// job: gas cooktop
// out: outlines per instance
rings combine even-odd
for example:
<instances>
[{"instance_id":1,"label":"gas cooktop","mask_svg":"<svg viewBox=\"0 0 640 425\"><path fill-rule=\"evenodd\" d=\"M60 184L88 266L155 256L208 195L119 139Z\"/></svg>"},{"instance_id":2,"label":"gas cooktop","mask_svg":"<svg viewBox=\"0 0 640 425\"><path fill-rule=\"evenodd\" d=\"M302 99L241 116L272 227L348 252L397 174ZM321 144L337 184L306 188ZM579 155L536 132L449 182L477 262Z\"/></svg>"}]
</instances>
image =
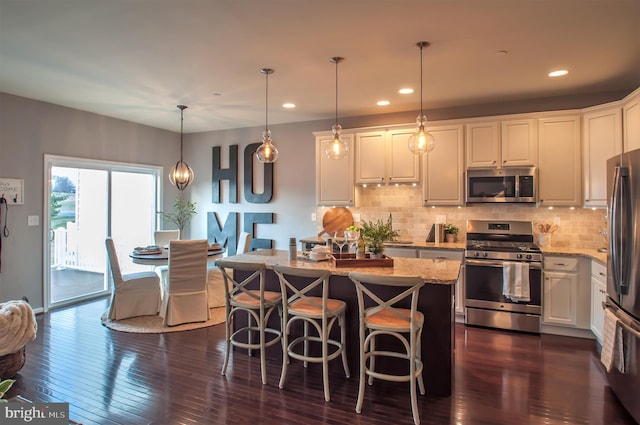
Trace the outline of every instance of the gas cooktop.
<instances>
[{"instance_id":1,"label":"gas cooktop","mask_svg":"<svg viewBox=\"0 0 640 425\"><path fill-rule=\"evenodd\" d=\"M540 248L535 244L531 242L521 242L499 241L477 240L468 240L466 249L471 250L496 251L519 252L534 252L538 253L541 252Z\"/></svg>"},{"instance_id":2,"label":"gas cooktop","mask_svg":"<svg viewBox=\"0 0 640 425\"><path fill-rule=\"evenodd\" d=\"M531 222L521 221L475 220L468 220L467 225L467 243L465 256L469 258L493 260L540 262L542 257L540 248L534 242L533 227Z\"/></svg>"}]
</instances>

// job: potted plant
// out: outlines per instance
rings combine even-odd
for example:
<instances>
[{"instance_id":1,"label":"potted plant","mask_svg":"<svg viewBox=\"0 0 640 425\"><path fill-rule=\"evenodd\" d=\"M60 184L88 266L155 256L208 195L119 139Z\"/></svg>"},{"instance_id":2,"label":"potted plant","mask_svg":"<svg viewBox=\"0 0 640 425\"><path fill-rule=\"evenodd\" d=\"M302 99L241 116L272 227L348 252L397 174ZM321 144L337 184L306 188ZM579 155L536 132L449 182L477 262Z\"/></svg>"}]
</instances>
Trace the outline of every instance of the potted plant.
<instances>
[{"instance_id":1,"label":"potted plant","mask_svg":"<svg viewBox=\"0 0 640 425\"><path fill-rule=\"evenodd\" d=\"M384 248L384 242L388 241L392 241L399 235L399 231L393 230L391 220L389 219L385 222L380 219L376 221L363 221L361 229L361 237L369 253L371 258L377 258L382 255Z\"/></svg>"},{"instance_id":2,"label":"potted plant","mask_svg":"<svg viewBox=\"0 0 640 425\"><path fill-rule=\"evenodd\" d=\"M444 228L445 235L447 242L455 242L456 236L459 230L455 225L451 224L446 224Z\"/></svg>"},{"instance_id":3,"label":"potted plant","mask_svg":"<svg viewBox=\"0 0 640 425\"><path fill-rule=\"evenodd\" d=\"M179 238L182 239L184 232L184 228L197 212L196 209L196 204L184 199L180 196L177 196L173 205L175 212L173 213L168 213L160 211L158 213L165 221L169 221L175 224L178 228L180 232Z\"/></svg>"}]
</instances>

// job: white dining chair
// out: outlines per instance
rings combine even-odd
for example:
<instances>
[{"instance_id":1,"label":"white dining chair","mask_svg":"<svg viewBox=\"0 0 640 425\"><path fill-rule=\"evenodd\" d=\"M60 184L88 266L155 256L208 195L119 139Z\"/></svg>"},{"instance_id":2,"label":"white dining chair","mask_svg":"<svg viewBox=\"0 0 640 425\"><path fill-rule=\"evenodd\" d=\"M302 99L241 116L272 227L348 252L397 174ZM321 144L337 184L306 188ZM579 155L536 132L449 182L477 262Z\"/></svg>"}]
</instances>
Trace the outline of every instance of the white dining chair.
<instances>
[{"instance_id":1,"label":"white dining chair","mask_svg":"<svg viewBox=\"0 0 640 425\"><path fill-rule=\"evenodd\" d=\"M241 232L238 240L236 252L237 254L246 253L250 251L251 238L251 234L247 232Z\"/></svg>"},{"instance_id":2,"label":"white dining chair","mask_svg":"<svg viewBox=\"0 0 640 425\"><path fill-rule=\"evenodd\" d=\"M178 240L180 235L180 231L176 229L177 230L160 230L154 231L154 244L160 247L160 249L164 249L173 240ZM168 270L168 265L160 265L155 267L155 272L159 275L161 282L165 281Z\"/></svg>"},{"instance_id":3,"label":"white dining chair","mask_svg":"<svg viewBox=\"0 0 640 425\"><path fill-rule=\"evenodd\" d=\"M120 320L132 317L158 314L161 302L160 280L157 274L152 271L146 271L126 274L122 275L114 242L112 238L108 237L105 242L113 283L111 302L108 315L110 320Z\"/></svg>"},{"instance_id":4,"label":"white dining chair","mask_svg":"<svg viewBox=\"0 0 640 425\"><path fill-rule=\"evenodd\" d=\"M172 240L178 240L180 235L180 231L176 229L177 230L160 230L154 231L154 244L162 248L168 245Z\"/></svg>"},{"instance_id":5,"label":"white dining chair","mask_svg":"<svg viewBox=\"0 0 640 425\"><path fill-rule=\"evenodd\" d=\"M207 291L207 256L208 244L206 239L200 240L170 241L167 279L164 282L162 305L160 312L164 324L170 326L186 323L205 321L209 319L209 313Z\"/></svg>"}]
</instances>

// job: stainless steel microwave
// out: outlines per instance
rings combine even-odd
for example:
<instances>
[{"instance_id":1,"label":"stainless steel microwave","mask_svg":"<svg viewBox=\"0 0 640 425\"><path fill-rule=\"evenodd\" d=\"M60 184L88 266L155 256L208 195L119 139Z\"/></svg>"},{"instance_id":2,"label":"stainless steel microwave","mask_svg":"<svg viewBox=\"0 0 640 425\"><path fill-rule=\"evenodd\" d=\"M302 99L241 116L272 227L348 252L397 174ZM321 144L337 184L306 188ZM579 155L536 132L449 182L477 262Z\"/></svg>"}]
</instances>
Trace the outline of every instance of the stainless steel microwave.
<instances>
[{"instance_id":1,"label":"stainless steel microwave","mask_svg":"<svg viewBox=\"0 0 640 425\"><path fill-rule=\"evenodd\" d=\"M483 169L469 169L466 173L466 203L536 203L536 167L523 168Z\"/></svg>"}]
</instances>

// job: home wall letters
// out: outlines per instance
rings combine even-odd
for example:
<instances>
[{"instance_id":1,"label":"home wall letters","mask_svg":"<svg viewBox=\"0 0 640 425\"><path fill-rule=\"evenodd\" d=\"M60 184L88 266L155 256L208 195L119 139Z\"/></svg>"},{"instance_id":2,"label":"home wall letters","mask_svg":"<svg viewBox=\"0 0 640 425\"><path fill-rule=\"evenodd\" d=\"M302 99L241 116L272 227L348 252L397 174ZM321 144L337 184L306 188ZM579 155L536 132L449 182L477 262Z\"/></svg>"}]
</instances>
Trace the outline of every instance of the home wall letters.
<instances>
[{"instance_id":1,"label":"home wall letters","mask_svg":"<svg viewBox=\"0 0 640 425\"><path fill-rule=\"evenodd\" d=\"M238 145L229 145L229 168L221 169L221 146L214 146L212 150L212 203L221 203L221 183L224 179L229 181L229 203L238 203ZM245 200L250 203L269 203L273 195L273 163L263 165L263 175L264 189L262 193L255 193L253 184L254 180L254 168L255 152L260 143L246 145L243 154L244 167L243 178L243 190ZM226 247L228 255L234 255L237 250L237 235L239 227L238 219L240 212L229 212L222 228L216 212L210 210L207 214L207 239L211 242L215 241ZM250 249L272 248L274 240L255 238L257 224L272 224L274 219L274 213L254 213L248 212L243 214L243 229L252 235Z\"/></svg>"}]
</instances>

